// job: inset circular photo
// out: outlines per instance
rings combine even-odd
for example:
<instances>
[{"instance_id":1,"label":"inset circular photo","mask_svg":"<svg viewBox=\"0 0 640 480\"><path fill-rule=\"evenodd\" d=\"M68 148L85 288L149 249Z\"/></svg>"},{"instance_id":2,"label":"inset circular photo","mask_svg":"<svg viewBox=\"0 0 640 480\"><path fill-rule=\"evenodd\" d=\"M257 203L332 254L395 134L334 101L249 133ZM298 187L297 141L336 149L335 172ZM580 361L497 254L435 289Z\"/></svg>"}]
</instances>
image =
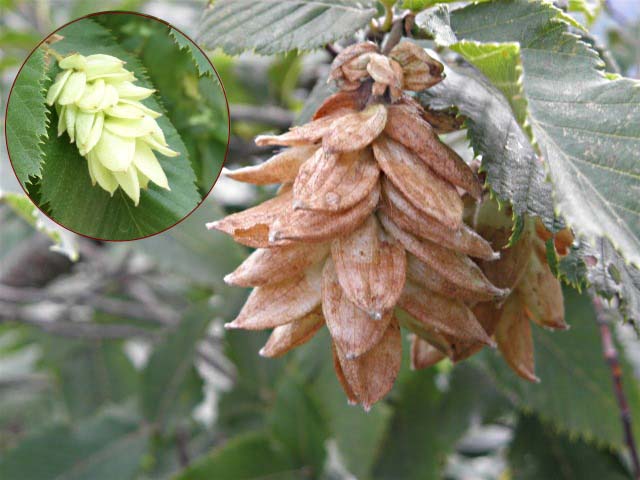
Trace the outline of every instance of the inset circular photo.
<instances>
[{"instance_id":1,"label":"inset circular photo","mask_svg":"<svg viewBox=\"0 0 640 480\"><path fill-rule=\"evenodd\" d=\"M10 160L17 177L30 199L51 219L75 233L102 240L133 240L154 235L174 226L196 209L213 187L223 166L229 140L229 111L224 89L214 67L198 47L178 30L157 18L126 12L103 12L76 20L62 27L41 42L24 63L12 87L7 105L5 133Z\"/></svg>"}]
</instances>

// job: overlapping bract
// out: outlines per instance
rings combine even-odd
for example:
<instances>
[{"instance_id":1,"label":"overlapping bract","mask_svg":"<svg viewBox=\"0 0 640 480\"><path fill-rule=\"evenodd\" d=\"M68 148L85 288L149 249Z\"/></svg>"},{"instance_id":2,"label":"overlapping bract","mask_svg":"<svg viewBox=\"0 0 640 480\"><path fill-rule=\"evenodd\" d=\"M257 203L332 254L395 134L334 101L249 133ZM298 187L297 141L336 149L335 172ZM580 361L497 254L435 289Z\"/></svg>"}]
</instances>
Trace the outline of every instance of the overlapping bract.
<instances>
[{"instance_id":1,"label":"overlapping bract","mask_svg":"<svg viewBox=\"0 0 640 480\"><path fill-rule=\"evenodd\" d=\"M465 199L482 198L482 184L472 170L456 153L440 141L428 119L444 117L425 110L404 91L426 89L442 79L442 66L412 42L401 42L385 57L373 43L357 44L342 51L334 61L331 77L341 89L320 106L311 122L278 136L258 136L256 144L289 147L262 164L226 173L234 179L255 184L282 183L276 198L208 225L233 236L236 241L256 249L240 267L224 279L230 284L255 287L239 315L227 328L274 329L261 354L272 358L306 342L325 324L332 338L335 371L350 401L368 408L391 390L401 364L401 324L427 343L416 342L414 349L435 346L437 353L460 359L461 348L495 343L472 309L478 303L504 302L512 285L502 288L485 275L477 262L488 265L500 258L489 242L464 223ZM456 123L441 121L442 126Z\"/></svg>"},{"instance_id":2,"label":"overlapping bract","mask_svg":"<svg viewBox=\"0 0 640 480\"><path fill-rule=\"evenodd\" d=\"M141 101L153 94L153 90L134 85L136 79L133 73L124 68L124 62L116 57L100 54L85 56L76 53L63 58L57 63L62 70L49 89L46 99L47 105L55 105L58 115L58 137L66 131L72 143L76 143L79 153L87 159L89 173L93 184L97 184L111 195L120 187L137 206L139 202L141 189L147 188L150 180L165 189L170 190L167 178L153 151L169 157L180 155L169 147L162 130L155 120L160 114L145 106Z\"/></svg>"}]
</instances>

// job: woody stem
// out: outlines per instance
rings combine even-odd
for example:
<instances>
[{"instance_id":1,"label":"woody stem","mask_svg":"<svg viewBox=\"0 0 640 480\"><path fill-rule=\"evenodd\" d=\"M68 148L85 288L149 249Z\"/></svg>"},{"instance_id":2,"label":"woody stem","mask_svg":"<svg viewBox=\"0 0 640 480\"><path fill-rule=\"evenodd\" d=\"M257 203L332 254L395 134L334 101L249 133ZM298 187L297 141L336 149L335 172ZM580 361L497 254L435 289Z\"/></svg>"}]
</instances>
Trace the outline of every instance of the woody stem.
<instances>
[{"instance_id":1,"label":"woody stem","mask_svg":"<svg viewBox=\"0 0 640 480\"><path fill-rule=\"evenodd\" d=\"M607 318L607 313L601 297L592 291L591 296L595 311L600 331L602 341L603 353L606 361L609 366L617 402L619 408L624 434L624 438L628 448L632 463L634 478L640 480L640 461L638 455L637 448L632 427L631 414L623 387L622 380L622 370Z\"/></svg>"}]
</instances>

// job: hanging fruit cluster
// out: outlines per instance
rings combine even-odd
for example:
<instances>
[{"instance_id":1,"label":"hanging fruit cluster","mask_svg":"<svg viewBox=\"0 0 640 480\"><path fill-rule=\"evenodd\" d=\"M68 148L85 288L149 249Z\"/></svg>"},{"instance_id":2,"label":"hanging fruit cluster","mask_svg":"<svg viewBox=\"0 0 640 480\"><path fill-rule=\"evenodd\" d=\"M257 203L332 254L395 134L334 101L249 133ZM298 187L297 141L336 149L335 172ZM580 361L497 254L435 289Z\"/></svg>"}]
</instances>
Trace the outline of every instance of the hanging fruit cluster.
<instances>
[{"instance_id":1,"label":"hanging fruit cluster","mask_svg":"<svg viewBox=\"0 0 640 480\"><path fill-rule=\"evenodd\" d=\"M140 189L146 189L150 180L164 189L170 190L167 178L154 152L170 157L180 154L170 149L163 133L156 120L161 114L145 106L141 101L155 92L134 84L136 79L133 73L124 68L124 62L116 57L100 54L85 56L76 53L60 59L58 65L62 69L49 89L46 99L47 105L55 105L58 115L58 137L66 131L72 143L76 143L80 155L86 158L92 183L97 184L111 195L120 187L137 206L140 199Z\"/></svg>"},{"instance_id":2,"label":"hanging fruit cluster","mask_svg":"<svg viewBox=\"0 0 640 480\"><path fill-rule=\"evenodd\" d=\"M331 78L341 89L318 108L311 122L278 136L259 136L256 144L288 147L263 164L226 173L233 179L254 184L282 184L276 197L257 206L208 225L231 235L238 242L256 249L239 268L224 279L232 285L255 287L237 318L226 327L248 329L274 329L261 355L274 358L309 340L325 324L331 335L336 373L350 401L368 408L390 391L401 365L401 325L414 333L414 364L429 363L424 356L448 356L455 360L483 345L494 345L493 333L472 310L478 305L502 305L502 309L509 307L516 282L502 282L499 275L486 275L480 266L503 265L492 245L464 222L464 197L481 199L483 187L473 170L451 149L437 138L443 124L435 113L424 110L406 91L421 91L443 80L443 66L413 42L403 41L384 56L373 42L356 44L343 50L332 64ZM505 334L496 334L499 345L513 332L507 325Z\"/></svg>"}]
</instances>

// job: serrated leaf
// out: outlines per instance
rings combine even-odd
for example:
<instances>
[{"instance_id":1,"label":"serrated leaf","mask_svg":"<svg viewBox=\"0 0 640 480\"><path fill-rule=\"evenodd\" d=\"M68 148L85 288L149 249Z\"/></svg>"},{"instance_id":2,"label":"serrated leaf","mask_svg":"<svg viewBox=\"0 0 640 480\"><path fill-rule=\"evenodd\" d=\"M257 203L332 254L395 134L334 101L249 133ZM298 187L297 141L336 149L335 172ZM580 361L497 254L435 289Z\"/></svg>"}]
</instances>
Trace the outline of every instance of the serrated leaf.
<instances>
[{"instance_id":1,"label":"serrated leaf","mask_svg":"<svg viewBox=\"0 0 640 480\"><path fill-rule=\"evenodd\" d=\"M520 48L518 43L481 43L467 40L463 40L450 46L450 48L460 54L482 72L503 94L508 101L519 124L524 128L527 115L527 101L523 94L522 73L522 65L520 55Z\"/></svg>"},{"instance_id":2,"label":"serrated leaf","mask_svg":"<svg viewBox=\"0 0 640 480\"><path fill-rule=\"evenodd\" d=\"M155 348L142 374L142 390L141 407L146 418L164 428L173 426L176 421L184 420L195 406L201 401L202 391L201 379L194 367L194 362L198 342L204 337L208 325L211 319L211 309L206 305L196 305L186 313L176 330L168 334L164 340Z\"/></svg>"},{"instance_id":3,"label":"serrated leaf","mask_svg":"<svg viewBox=\"0 0 640 480\"><path fill-rule=\"evenodd\" d=\"M638 81L627 79L610 80L601 72L602 62L595 51L568 30L570 18L548 3L518 0L510 2L501 1L470 6L454 11L451 16L451 25L458 38L484 42L516 42L520 43L524 73L524 89L529 105L529 116L533 133L552 178L557 208L570 226L581 236L594 243L597 238L608 238L628 261L640 266L640 128L640 85Z\"/></svg>"},{"instance_id":4,"label":"serrated leaf","mask_svg":"<svg viewBox=\"0 0 640 480\"><path fill-rule=\"evenodd\" d=\"M192 41L177 30L171 27L170 34L171 36L181 49L189 52L198 70L200 76L208 75L217 81L217 77L214 72L211 64L202 52Z\"/></svg>"},{"instance_id":5,"label":"serrated leaf","mask_svg":"<svg viewBox=\"0 0 640 480\"><path fill-rule=\"evenodd\" d=\"M15 448L7 453L0 462L0 478L27 480L57 479L74 480L122 480L133 479L140 466L141 458L146 450L149 434L148 428L140 425L138 417L126 412L107 412L99 416L91 418L74 426L62 424L49 427L28 437Z\"/></svg>"},{"instance_id":6,"label":"serrated leaf","mask_svg":"<svg viewBox=\"0 0 640 480\"><path fill-rule=\"evenodd\" d=\"M599 239L594 247L583 241L573 248L570 254L559 261L559 269L561 276L571 284L581 287L585 284L592 285L598 293L608 299L618 298L619 304L619 309L625 320L632 321L637 330L640 319L640 270L624 261L608 240Z\"/></svg>"},{"instance_id":7,"label":"serrated leaf","mask_svg":"<svg viewBox=\"0 0 640 480\"><path fill-rule=\"evenodd\" d=\"M21 70L16 80L8 102L6 127L7 145L13 167L18 178L23 186L30 182L29 177L40 177L41 173L43 160L42 143L46 139L47 133L48 111L45 105L45 89L46 73L44 59L44 52L38 48L29 58Z\"/></svg>"},{"instance_id":8,"label":"serrated leaf","mask_svg":"<svg viewBox=\"0 0 640 480\"><path fill-rule=\"evenodd\" d=\"M602 450L585 442L554 431L552 426L542 424L535 416L520 416L513 440L508 455L512 478L520 480L538 480L543 479L566 480L588 480L593 479L626 480L630 478L619 458L610 451Z\"/></svg>"},{"instance_id":9,"label":"serrated leaf","mask_svg":"<svg viewBox=\"0 0 640 480\"><path fill-rule=\"evenodd\" d=\"M79 155L74 145L70 145L66 136L57 137L53 125L49 127L49 140L43 147L47 160L44 166L41 185L42 203L47 203L54 218L72 230L94 237L116 240L133 239L156 233L178 222L199 203L200 197L195 185L196 177L190 165L188 152L177 131L165 116L157 119L171 148L180 152L180 156L172 158L157 156L167 176L172 190L168 191L152 185L148 190L142 190L139 206L135 208L120 188L111 198L104 190L91 186L85 159ZM138 59L119 46L106 29L88 19L68 25L58 32L64 39L55 44L56 50L62 54L77 52L87 55L97 53L109 54L125 60L128 68L137 73L140 85L149 88L154 88L147 79ZM153 96L144 101L151 109L163 111L158 102Z\"/></svg>"},{"instance_id":10,"label":"serrated leaf","mask_svg":"<svg viewBox=\"0 0 640 480\"><path fill-rule=\"evenodd\" d=\"M442 478L443 474L444 461L464 432L469 428L472 418L482 418L488 409L499 403L499 396L485 378L469 367L461 366L455 369L449 387L441 390L436 384L436 374L434 369L418 372L413 372L405 378L397 392L393 419L384 447L379 453L374 478L384 478L421 479Z\"/></svg>"},{"instance_id":11,"label":"serrated leaf","mask_svg":"<svg viewBox=\"0 0 640 480\"><path fill-rule=\"evenodd\" d=\"M551 185L546 179L544 169L528 139L527 135L519 124L506 98L488 79L477 70L469 66L462 65L453 67L445 66L445 80L439 84L420 94L420 100L437 109L445 109L455 105L461 113L467 117L466 123L470 143L476 154L482 155L482 170L486 171L488 183L500 199L511 201L515 213L519 215L527 214L540 217L548 228L554 228L556 221L552 202Z\"/></svg>"},{"instance_id":12,"label":"serrated leaf","mask_svg":"<svg viewBox=\"0 0 640 480\"><path fill-rule=\"evenodd\" d=\"M497 351L485 351L474 360L494 378L496 384L521 410L533 412L545 421L553 424L555 428L597 444L623 448L623 435L609 368L603 356L600 336L595 316L589 298L568 288L564 290L566 320L571 330L557 332L549 331L533 326L536 367L536 373L542 383L534 384L523 381L508 368ZM640 388L623 359L623 382L632 412L634 432L640 432Z\"/></svg>"},{"instance_id":13,"label":"serrated leaf","mask_svg":"<svg viewBox=\"0 0 640 480\"><path fill-rule=\"evenodd\" d=\"M354 2L350 0L263 0L259 2L252 0L217 0L212 8L206 11L198 30L197 42L205 48L212 49L220 47L229 54L238 54L247 50L266 55L278 53L284 53L294 50L310 50L350 35L366 25L377 13L376 9L370 7L369 2Z\"/></svg>"},{"instance_id":14,"label":"serrated leaf","mask_svg":"<svg viewBox=\"0 0 640 480\"><path fill-rule=\"evenodd\" d=\"M303 380L292 375L287 375L280 383L275 393L274 408L269 414L268 423L273 434L289 452L296 467L310 471L311 476L320 474L326 458L325 443L328 437L328 431L325 419L320 413L320 403L313 396Z\"/></svg>"},{"instance_id":15,"label":"serrated leaf","mask_svg":"<svg viewBox=\"0 0 640 480\"><path fill-rule=\"evenodd\" d=\"M216 449L206 457L202 457L188 469L176 476L174 480L205 480L216 479L255 480L269 478L288 480L299 478L300 472L295 471L286 455L267 434L260 432L253 432L244 435L238 436Z\"/></svg>"}]
</instances>

